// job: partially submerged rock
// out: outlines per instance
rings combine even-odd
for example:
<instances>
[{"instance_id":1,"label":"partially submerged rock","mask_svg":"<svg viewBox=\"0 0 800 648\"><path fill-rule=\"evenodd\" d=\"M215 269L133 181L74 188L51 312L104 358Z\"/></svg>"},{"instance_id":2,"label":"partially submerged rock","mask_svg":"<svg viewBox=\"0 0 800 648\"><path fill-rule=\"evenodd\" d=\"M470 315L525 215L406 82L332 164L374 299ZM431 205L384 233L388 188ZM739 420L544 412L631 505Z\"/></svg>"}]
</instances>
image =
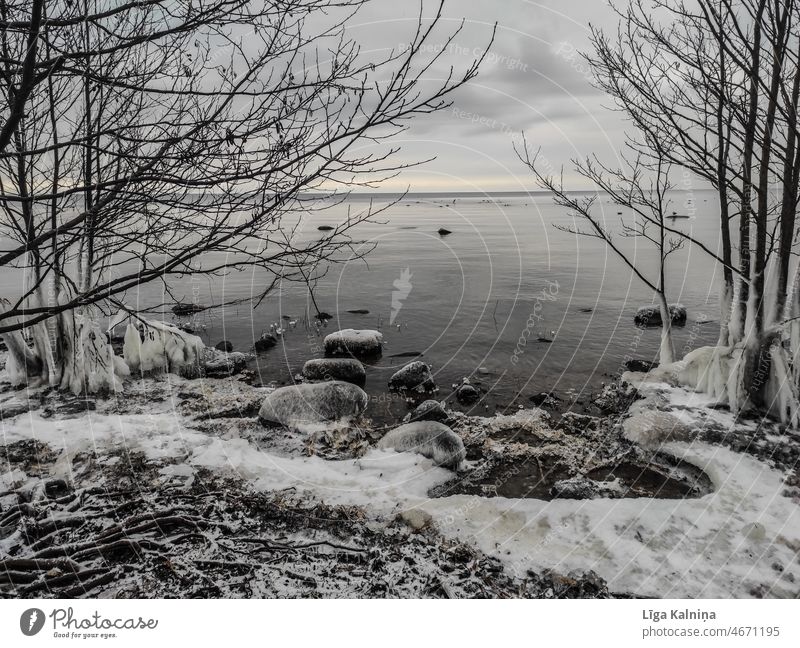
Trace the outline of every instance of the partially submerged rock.
<instances>
[{"instance_id":1,"label":"partially submerged rock","mask_svg":"<svg viewBox=\"0 0 800 648\"><path fill-rule=\"evenodd\" d=\"M443 227L438 230L438 234L441 236L445 236L450 234L453 233L449 230Z\"/></svg>"},{"instance_id":2,"label":"partially submerged rock","mask_svg":"<svg viewBox=\"0 0 800 648\"><path fill-rule=\"evenodd\" d=\"M641 373L646 373L657 367L658 363L646 360L638 359L632 359L625 361L624 365L627 371Z\"/></svg>"},{"instance_id":3,"label":"partially submerged rock","mask_svg":"<svg viewBox=\"0 0 800 648\"><path fill-rule=\"evenodd\" d=\"M553 408L557 407L561 401L561 398L552 392L540 392L540 393L530 396L529 399L536 407Z\"/></svg>"},{"instance_id":4,"label":"partially submerged rock","mask_svg":"<svg viewBox=\"0 0 800 648\"><path fill-rule=\"evenodd\" d=\"M651 305L640 307L634 317L634 322L637 326L646 327L662 326L662 318L659 306ZM668 307L672 324L679 326L685 325L687 318L687 310L682 304L670 304Z\"/></svg>"},{"instance_id":5,"label":"partially submerged rock","mask_svg":"<svg viewBox=\"0 0 800 648\"><path fill-rule=\"evenodd\" d=\"M263 334L259 339L255 341L254 345L256 352L262 352L270 349L277 345L278 341L276 337L270 334Z\"/></svg>"},{"instance_id":6,"label":"partially submerged rock","mask_svg":"<svg viewBox=\"0 0 800 648\"><path fill-rule=\"evenodd\" d=\"M423 393L436 391L437 387L429 366L425 363L421 361L415 361L405 365L390 377L388 385L391 390L402 392L413 392Z\"/></svg>"},{"instance_id":7,"label":"partially submerged rock","mask_svg":"<svg viewBox=\"0 0 800 648\"><path fill-rule=\"evenodd\" d=\"M405 424L389 432L378 442L378 447L384 449L391 449L401 452L415 452L431 459L437 465L456 470L465 458L465 450L463 442L459 436L444 424L433 421L418 421Z\"/></svg>"},{"instance_id":8,"label":"partially submerged rock","mask_svg":"<svg viewBox=\"0 0 800 648\"><path fill-rule=\"evenodd\" d=\"M309 360L303 365L302 376L309 381L322 381L339 380L362 386L366 380L366 372L362 363L352 358L323 358Z\"/></svg>"},{"instance_id":9,"label":"partially submerged rock","mask_svg":"<svg viewBox=\"0 0 800 648\"><path fill-rule=\"evenodd\" d=\"M380 355L382 351L383 336L380 332L373 330L344 329L327 335L324 340L324 347L326 355L333 356L343 356L366 357Z\"/></svg>"},{"instance_id":10,"label":"partially submerged rock","mask_svg":"<svg viewBox=\"0 0 800 648\"><path fill-rule=\"evenodd\" d=\"M177 316L185 316L193 314L204 311L208 307L197 304L191 303L177 303L172 308L172 312Z\"/></svg>"},{"instance_id":11,"label":"partially submerged rock","mask_svg":"<svg viewBox=\"0 0 800 648\"><path fill-rule=\"evenodd\" d=\"M231 353L234 349L233 344L227 340L223 340L215 345L215 349L228 353Z\"/></svg>"},{"instance_id":12,"label":"partially submerged rock","mask_svg":"<svg viewBox=\"0 0 800 648\"><path fill-rule=\"evenodd\" d=\"M267 395L259 411L259 418L262 422L282 425L294 429L309 425L341 420L347 420L357 416L364 411L368 403L368 395L356 385L340 381L325 382L295 385L279 388Z\"/></svg>"},{"instance_id":13,"label":"partially submerged rock","mask_svg":"<svg viewBox=\"0 0 800 648\"><path fill-rule=\"evenodd\" d=\"M203 372L207 378L220 378L230 376L239 373L245 369L248 362L253 356L239 352L226 352L218 349L206 347L204 350L203 363Z\"/></svg>"},{"instance_id":14,"label":"partially submerged rock","mask_svg":"<svg viewBox=\"0 0 800 648\"><path fill-rule=\"evenodd\" d=\"M466 378L463 383L456 388L455 395L460 404L467 405L475 404L480 398L480 394L477 388L472 385Z\"/></svg>"}]
</instances>

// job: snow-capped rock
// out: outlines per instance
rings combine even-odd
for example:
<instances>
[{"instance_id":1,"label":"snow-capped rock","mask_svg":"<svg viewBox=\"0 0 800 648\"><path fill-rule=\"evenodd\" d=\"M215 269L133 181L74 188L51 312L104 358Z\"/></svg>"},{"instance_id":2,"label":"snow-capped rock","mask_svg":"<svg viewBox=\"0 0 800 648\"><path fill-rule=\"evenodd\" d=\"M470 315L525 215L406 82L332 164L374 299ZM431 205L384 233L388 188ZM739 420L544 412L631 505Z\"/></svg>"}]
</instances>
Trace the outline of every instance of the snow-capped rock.
<instances>
[{"instance_id":1,"label":"snow-capped rock","mask_svg":"<svg viewBox=\"0 0 800 648\"><path fill-rule=\"evenodd\" d=\"M344 329L327 335L324 340L324 347L326 355L333 356L344 356L367 357L381 354L382 350L383 336L380 332L373 330Z\"/></svg>"},{"instance_id":2,"label":"snow-capped rock","mask_svg":"<svg viewBox=\"0 0 800 648\"><path fill-rule=\"evenodd\" d=\"M624 436L629 440L644 447L657 447L668 441L688 441L691 437L691 431L689 427L674 415L657 410L643 410L635 413L623 423Z\"/></svg>"},{"instance_id":3,"label":"snow-capped rock","mask_svg":"<svg viewBox=\"0 0 800 648\"><path fill-rule=\"evenodd\" d=\"M417 421L402 425L386 434L378 443L378 448L395 450L399 452L415 452L431 459L437 465L453 469L457 469L465 457L465 450L463 442L459 436L444 424L434 421Z\"/></svg>"},{"instance_id":4,"label":"snow-capped rock","mask_svg":"<svg viewBox=\"0 0 800 648\"><path fill-rule=\"evenodd\" d=\"M425 400L404 418L404 422L428 420L441 422L445 422L449 417L448 413L440 402L433 400Z\"/></svg>"},{"instance_id":5,"label":"snow-capped rock","mask_svg":"<svg viewBox=\"0 0 800 648\"><path fill-rule=\"evenodd\" d=\"M391 376L388 383L391 390L403 392L410 391L415 391L421 393L432 392L437 389L435 381L431 373L430 367L424 362L417 360L406 365Z\"/></svg>"},{"instance_id":6,"label":"snow-capped rock","mask_svg":"<svg viewBox=\"0 0 800 648\"><path fill-rule=\"evenodd\" d=\"M366 380L366 373L363 364L357 360L350 358L326 358L322 359L313 359L306 362L303 367L302 372L303 377L310 381L320 381L339 380L359 385L363 385Z\"/></svg>"},{"instance_id":7,"label":"snow-capped rock","mask_svg":"<svg viewBox=\"0 0 800 648\"><path fill-rule=\"evenodd\" d=\"M243 371L246 367L248 361L254 357L252 355L239 352L227 352L219 350L216 348L205 347L203 357L203 372L206 377L224 377L234 375Z\"/></svg>"},{"instance_id":8,"label":"snow-capped rock","mask_svg":"<svg viewBox=\"0 0 800 648\"><path fill-rule=\"evenodd\" d=\"M303 429L316 424L342 420L348 420L362 413L368 404L368 395L356 385L340 381L325 382L295 385L279 388L267 395L259 411L259 417L262 422L279 424L294 429Z\"/></svg>"}]
</instances>

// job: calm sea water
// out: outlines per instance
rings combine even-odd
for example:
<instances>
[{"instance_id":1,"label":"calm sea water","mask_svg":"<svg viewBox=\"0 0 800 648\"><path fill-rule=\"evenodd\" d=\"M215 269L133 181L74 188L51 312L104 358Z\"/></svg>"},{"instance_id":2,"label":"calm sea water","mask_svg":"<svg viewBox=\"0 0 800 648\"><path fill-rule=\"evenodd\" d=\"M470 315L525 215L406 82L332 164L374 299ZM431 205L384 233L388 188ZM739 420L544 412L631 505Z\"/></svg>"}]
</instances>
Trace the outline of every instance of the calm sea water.
<instances>
[{"instance_id":1,"label":"calm sea water","mask_svg":"<svg viewBox=\"0 0 800 648\"><path fill-rule=\"evenodd\" d=\"M432 368L444 399L463 377L472 377L487 394L475 411L493 410L526 402L529 395L550 390L583 398L620 372L625 357L655 359L659 343L659 329L641 330L632 325L637 307L654 302L652 294L600 240L574 236L555 227L578 225L546 195L498 194L409 195L380 215L377 222L359 225L352 235L374 248L367 257L332 266L313 289L319 308L335 316L322 328L306 319L314 311L305 285L286 282L254 309L249 302L202 313L189 319L208 344L229 339L237 350L247 350L274 322L287 329L277 347L258 356L254 364L265 381L289 382L307 359L320 356L323 336L342 327L381 329L386 343L383 358L368 366L367 390L374 400L371 410L376 417L396 415L405 405L392 401L385 389L390 375L408 360L388 357L399 352L420 352ZM687 244L668 259L669 301L683 303L689 311L689 323L674 333L678 354L717 340L719 267L698 247ZM262 271L244 271L217 278L188 278L173 288L182 299L208 305L258 295L267 280ZM673 223L716 250L718 239L717 204L713 192L674 193L670 210L693 216ZM319 238L319 225L336 225L351 212L390 200L389 196L361 196L305 219L299 239ZM617 242L654 278L658 259L653 248L640 240L617 236ZM597 210L612 231L631 216L599 196ZM142 306L168 299L156 285L141 288L138 300ZM351 309L367 309L369 314L349 314ZM445 237L436 232L442 227L453 231Z\"/></svg>"}]
</instances>

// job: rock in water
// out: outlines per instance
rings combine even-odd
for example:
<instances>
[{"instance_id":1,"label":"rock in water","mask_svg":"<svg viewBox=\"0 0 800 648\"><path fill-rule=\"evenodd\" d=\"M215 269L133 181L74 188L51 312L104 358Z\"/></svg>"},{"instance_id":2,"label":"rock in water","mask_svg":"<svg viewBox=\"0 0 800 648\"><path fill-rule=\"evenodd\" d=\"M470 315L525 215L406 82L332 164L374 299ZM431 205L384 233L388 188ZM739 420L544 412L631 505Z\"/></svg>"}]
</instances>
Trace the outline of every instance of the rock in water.
<instances>
[{"instance_id":1,"label":"rock in water","mask_svg":"<svg viewBox=\"0 0 800 648\"><path fill-rule=\"evenodd\" d=\"M406 365L392 375L388 383L391 390L402 392L413 391L420 393L431 392L436 391L437 387L428 365L421 361L415 361Z\"/></svg>"},{"instance_id":2,"label":"rock in water","mask_svg":"<svg viewBox=\"0 0 800 648\"><path fill-rule=\"evenodd\" d=\"M368 395L357 386L341 381L294 385L276 389L266 397L259 411L259 419L264 423L280 424L293 429L298 429L305 425L322 423L355 417L364 411L368 403Z\"/></svg>"},{"instance_id":3,"label":"rock in water","mask_svg":"<svg viewBox=\"0 0 800 648\"><path fill-rule=\"evenodd\" d=\"M443 236L448 235L452 233L451 231L443 227L438 230L438 234L441 236Z\"/></svg>"},{"instance_id":4,"label":"rock in water","mask_svg":"<svg viewBox=\"0 0 800 648\"><path fill-rule=\"evenodd\" d=\"M421 421L426 420L444 422L450 417L442 404L434 400L425 400L410 413L406 417L403 421Z\"/></svg>"},{"instance_id":5,"label":"rock in water","mask_svg":"<svg viewBox=\"0 0 800 648\"><path fill-rule=\"evenodd\" d=\"M659 306L641 306L634 317L634 322L637 326L646 327L662 326L661 312ZM685 307L680 304L672 304L668 306L672 323L677 326L685 326L687 319L687 312Z\"/></svg>"},{"instance_id":6,"label":"rock in water","mask_svg":"<svg viewBox=\"0 0 800 648\"><path fill-rule=\"evenodd\" d=\"M228 353L232 352L234 348L232 343L227 340L221 340L216 346L215 344L215 349Z\"/></svg>"},{"instance_id":7,"label":"rock in water","mask_svg":"<svg viewBox=\"0 0 800 648\"><path fill-rule=\"evenodd\" d=\"M659 366L656 362L638 359L631 359L626 361L625 362L626 371L646 373Z\"/></svg>"},{"instance_id":8,"label":"rock in water","mask_svg":"<svg viewBox=\"0 0 800 648\"><path fill-rule=\"evenodd\" d=\"M248 361L254 356L236 352L226 352L218 349L204 348L203 367L204 375L209 378L221 378L241 373L246 367Z\"/></svg>"},{"instance_id":9,"label":"rock in water","mask_svg":"<svg viewBox=\"0 0 800 648\"><path fill-rule=\"evenodd\" d=\"M255 341L254 345L256 352L262 352L272 348L277 345L278 341L273 335L269 334L265 334Z\"/></svg>"},{"instance_id":10,"label":"rock in water","mask_svg":"<svg viewBox=\"0 0 800 648\"><path fill-rule=\"evenodd\" d=\"M562 399L553 392L541 392L541 393L530 396L529 399L535 406L539 407L548 408L557 407L559 403Z\"/></svg>"},{"instance_id":11,"label":"rock in water","mask_svg":"<svg viewBox=\"0 0 800 648\"><path fill-rule=\"evenodd\" d=\"M318 231L330 231L335 230L333 226L326 225L322 225L317 227Z\"/></svg>"},{"instance_id":12,"label":"rock in water","mask_svg":"<svg viewBox=\"0 0 800 648\"><path fill-rule=\"evenodd\" d=\"M383 336L380 332L372 330L343 329L326 336L324 340L324 348L327 356L343 356L366 357L380 355L382 351Z\"/></svg>"},{"instance_id":13,"label":"rock in water","mask_svg":"<svg viewBox=\"0 0 800 648\"><path fill-rule=\"evenodd\" d=\"M370 311L367 309L350 309L346 311L351 314L357 314L364 315L369 314Z\"/></svg>"},{"instance_id":14,"label":"rock in water","mask_svg":"<svg viewBox=\"0 0 800 648\"><path fill-rule=\"evenodd\" d=\"M206 307L198 304L188 303L177 303L172 308L172 312L177 316L185 316L204 311Z\"/></svg>"},{"instance_id":15,"label":"rock in water","mask_svg":"<svg viewBox=\"0 0 800 648\"><path fill-rule=\"evenodd\" d=\"M357 360L349 358L326 358L324 359L313 359L306 362L303 367L302 372L303 377L310 381L321 381L340 380L359 385L363 385L366 380L366 373L363 364Z\"/></svg>"},{"instance_id":16,"label":"rock in water","mask_svg":"<svg viewBox=\"0 0 800 648\"><path fill-rule=\"evenodd\" d=\"M457 399L461 404L468 405L473 404L480 399L480 393L475 387L468 382L464 382L456 389L455 394Z\"/></svg>"},{"instance_id":17,"label":"rock in water","mask_svg":"<svg viewBox=\"0 0 800 648\"><path fill-rule=\"evenodd\" d=\"M466 454L463 442L459 436L444 424L434 421L418 421L405 424L389 432L378 442L377 447L384 449L392 449L399 452L415 452L431 459L437 465L456 470L464 459Z\"/></svg>"}]
</instances>

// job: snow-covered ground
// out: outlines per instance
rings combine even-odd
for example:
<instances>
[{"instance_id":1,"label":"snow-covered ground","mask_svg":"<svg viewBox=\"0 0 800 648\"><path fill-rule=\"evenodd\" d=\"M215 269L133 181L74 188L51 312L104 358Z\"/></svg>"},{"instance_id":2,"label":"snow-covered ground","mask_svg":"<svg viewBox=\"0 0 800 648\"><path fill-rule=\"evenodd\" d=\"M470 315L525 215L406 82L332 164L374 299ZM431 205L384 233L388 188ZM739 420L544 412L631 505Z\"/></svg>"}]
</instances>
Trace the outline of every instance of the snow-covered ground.
<instances>
[{"instance_id":1,"label":"snow-covered ground","mask_svg":"<svg viewBox=\"0 0 800 648\"><path fill-rule=\"evenodd\" d=\"M667 442L660 449L704 469L713 482L714 492L698 499L646 499L541 500L459 495L433 499L426 496L430 489L451 479L453 474L420 456L372 449L358 459L336 461L270 450L242 436L235 426L216 434L203 430L169 398L136 412L117 414L104 410L62 419L36 410L3 419L0 444L34 438L62 451L53 471L69 479L73 455L93 449L101 458L123 447L164 463L161 473L165 480L190 480L199 467L237 476L265 491L293 488L330 504L360 505L379 519L414 507L427 512L442 535L472 542L483 552L500 558L511 575L551 569L561 572L593 570L608 581L610 591L657 597L747 597L757 590L772 596L797 596L800 589L800 564L800 515L797 502L785 495L785 475L753 457L703 442ZM673 398L683 421L690 425L696 418L721 417L720 424L733 424L726 414L705 408L705 402L693 400L687 392L662 385L644 386L647 397L633 408L666 407ZM254 388L233 386L236 381L207 381L203 389L218 407L240 402L243 393ZM519 421L542 425L537 411L518 413ZM0 408L25 400L8 391L0 397ZM171 376L163 380L175 394L187 381ZM22 477L18 474L0 474L0 480L8 486Z\"/></svg>"}]
</instances>

